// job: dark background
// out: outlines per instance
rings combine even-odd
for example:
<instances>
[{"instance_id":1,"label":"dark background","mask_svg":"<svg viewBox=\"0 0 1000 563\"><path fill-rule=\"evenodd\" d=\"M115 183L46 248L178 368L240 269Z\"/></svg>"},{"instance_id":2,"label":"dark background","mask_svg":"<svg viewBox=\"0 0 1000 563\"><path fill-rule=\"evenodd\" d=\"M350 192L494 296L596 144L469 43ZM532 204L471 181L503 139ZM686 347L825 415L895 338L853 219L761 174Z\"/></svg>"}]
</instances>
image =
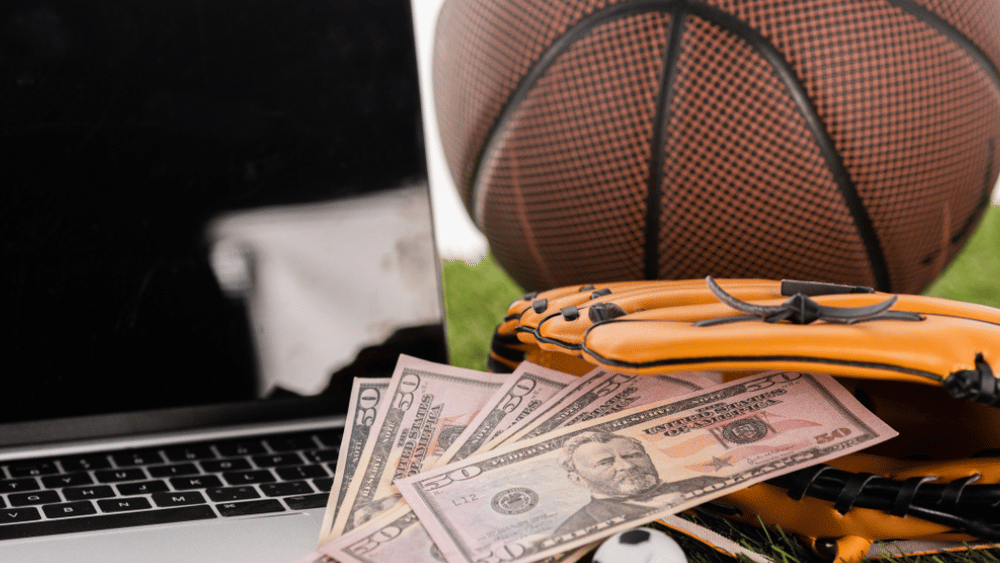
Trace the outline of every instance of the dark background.
<instances>
[{"instance_id":1,"label":"dark background","mask_svg":"<svg viewBox=\"0 0 1000 563\"><path fill-rule=\"evenodd\" d=\"M2 254L0 422L117 410L125 400L130 408L143 409L206 402L252 399L254 361L242 303L223 298L206 260L205 226L212 217L229 210L326 200L422 180L425 174L411 15L406 0L71 0L0 2L0 235Z\"/></svg>"}]
</instances>

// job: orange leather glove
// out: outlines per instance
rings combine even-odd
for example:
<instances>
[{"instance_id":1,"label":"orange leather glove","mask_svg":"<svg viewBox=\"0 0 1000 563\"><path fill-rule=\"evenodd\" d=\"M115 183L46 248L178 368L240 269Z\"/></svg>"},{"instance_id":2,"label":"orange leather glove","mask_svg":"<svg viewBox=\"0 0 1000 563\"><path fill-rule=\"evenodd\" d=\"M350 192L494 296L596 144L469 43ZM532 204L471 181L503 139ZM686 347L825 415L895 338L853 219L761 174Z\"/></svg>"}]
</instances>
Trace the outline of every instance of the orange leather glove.
<instances>
[{"instance_id":1,"label":"orange leather glove","mask_svg":"<svg viewBox=\"0 0 1000 563\"><path fill-rule=\"evenodd\" d=\"M1000 366L1000 309L936 298L878 293L868 288L821 283L761 280L706 280L627 282L561 288L528 295L512 304L495 334L489 363L494 371L508 371L524 360L582 375L595 366L630 374L658 374L688 371L721 371L728 380L771 369L823 372L837 377L861 402L900 433L898 437L864 451L744 489L705 506L730 517L756 524L758 519L796 534L824 558L852 562L863 558L873 541L893 539L1000 542L1000 392L996 376Z\"/></svg>"}]
</instances>

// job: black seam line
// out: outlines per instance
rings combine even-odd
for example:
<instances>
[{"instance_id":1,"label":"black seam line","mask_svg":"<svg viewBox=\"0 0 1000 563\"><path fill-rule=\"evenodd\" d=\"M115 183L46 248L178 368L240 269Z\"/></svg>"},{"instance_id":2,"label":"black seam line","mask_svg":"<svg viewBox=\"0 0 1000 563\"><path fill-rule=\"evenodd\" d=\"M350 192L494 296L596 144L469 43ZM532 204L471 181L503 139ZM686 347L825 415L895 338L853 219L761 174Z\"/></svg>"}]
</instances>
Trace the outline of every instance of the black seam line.
<instances>
[{"instance_id":1,"label":"black seam line","mask_svg":"<svg viewBox=\"0 0 1000 563\"><path fill-rule=\"evenodd\" d=\"M807 124L852 216L867 253L877 289L884 292L891 292L891 284L883 249L866 208L858 193L857 188L835 146L833 141L805 89L788 62L768 40L756 30L734 16L714 7L690 1L687 5L689 12L722 27L742 38L770 64L786 87Z\"/></svg>"},{"instance_id":2,"label":"black seam line","mask_svg":"<svg viewBox=\"0 0 1000 563\"><path fill-rule=\"evenodd\" d=\"M918 314L930 317L930 316L946 318L950 318L961 319L976 322L987 324L987 325L1000 327L1000 323L995 323L988 320L971 317L941 313L931 313L919 312Z\"/></svg>"},{"instance_id":3,"label":"black seam line","mask_svg":"<svg viewBox=\"0 0 1000 563\"><path fill-rule=\"evenodd\" d=\"M915 3L910 0L887 0L887 2L911 14L911 15L934 28L960 47L976 62L992 81L996 89L1000 91L1000 71L980 47L951 24L926 8ZM984 181L984 195L980 203L980 207L984 207L988 204L993 188L993 184L990 180L993 170L993 162L995 150L995 140L990 138L987 142L988 156L989 160ZM950 240L953 244L965 236L974 223L975 213Z\"/></svg>"},{"instance_id":4,"label":"black seam line","mask_svg":"<svg viewBox=\"0 0 1000 563\"><path fill-rule=\"evenodd\" d=\"M487 358L487 367L489 372L501 374L509 374L513 373L514 368L513 368L502 361L491 356ZM519 363L525 360L521 359L514 362L514 363Z\"/></svg>"},{"instance_id":5,"label":"black seam line","mask_svg":"<svg viewBox=\"0 0 1000 563\"><path fill-rule=\"evenodd\" d=\"M539 334L542 329L542 325L547 321L557 317L561 317L561 313L557 313L551 314L544 317L539 320L536 326L532 328L532 332L537 338L541 338L545 339L547 337L543 337Z\"/></svg>"},{"instance_id":6,"label":"black seam line","mask_svg":"<svg viewBox=\"0 0 1000 563\"><path fill-rule=\"evenodd\" d=\"M515 350L509 354L520 354L525 353L520 349L524 344L518 339L516 334L506 334L502 335L494 333L493 335L493 339L490 343L490 350Z\"/></svg>"},{"instance_id":7,"label":"black seam line","mask_svg":"<svg viewBox=\"0 0 1000 563\"><path fill-rule=\"evenodd\" d=\"M505 342L520 342L515 335L511 334L504 334L494 333L494 340Z\"/></svg>"},{"instance_id":8,"label":"black seam line","mask_svg":"<svg viewBox=\"0 0 1000 563\"><path fill-rule=\"evenodd\" d=\"M646 362L629 362L605 358L593 352L585 346L581 346L580 350L598 359L604 365L615 367L644 368L696 364L712 362L761 362L790 361L810 363L818 365L835 365L874 369L918 376L938 382L942 382L944 378L934 373L881 363L852 361L833 358L818 358L803 356L713 356L669 359Z\"/></svg>"},{"instance_id":9,"label":"black seam line","mask_svg":"<svg viewBox=\"0 0 1000 563\"><path fill-rule=\"evenodd\" d=\"M671 116L671 106L673 99L673 83L677 73L676 62L680 54L680 44L684 30L685 12L675 6L670 12L671 19L667 33L668 40L661 71L658 97L652 138L650 144L650 170L647 188L644 249L645 279L659 279L660 256L659 248L662 212L661 202L667 135L668 124Z\"/></svg>"},{"instance_id":10,"label":"black seam line","mask_svg":"<svg viewBox=\"0 0 1000 563\"><path fill-rule=\"evenodd\" d=\"M550 337L542 336L536 328L519 326L514 328L514 332L530 333L538 342L554 345L564 349L576 352L586 351L595 357L604 360L606 359L586 347L585 343L591 331L597 327L609 323L632 322L663 322L670 323L679 321L658 320L652 319L647 320L621 319L615 319L593 324L586 329L579 343L570 343ZM962 319L983 323L992 326L1000 326L1000 324L981 319L936 313L919 312L920 315ZM918 370L909 370L909 368L899 368L900 372L921 375L929 374L928 376L938 381L942 380L941 376ZM635 364L619 363L618 365L637 365ZM875 366L884 364L871 364Z\"/></svg>"},{"instance_id":11,"label":"black seam line","mask_svg":"<svg viewBox=\"0 0 1000 563\"><path fill-rule=\"evenodd\" d=\"M564 341L540 335L536 329L525 327L516 327L515 332L529 333L539 342L558 346L567 350L575 351L579 351L583 345L579 344L571 344Z\"/></svg>"},{"instance_id":12,"label":"black seam line","mask_svg":"<svg viewBox=\"0 0 1000 563\"><path fill-rule=\"evenodd\" d=\"M989 205L994 185L992 181L993 173L993 164L995 156L995 142L992 138L987 140L987 166L984 174L983 185L983 189L978 206L980 209L984 209ZM976 223L977 213L972 213L962 227L949 240L951 244L955 244L964 237Z\"/></svg>"},{"instance_id":13,"label":"black seam line","mask_svg":"<svg viewBox=\"0 0 1000 563\"><path fill-rule=\"evenodd\" d=\"M549 47L521 81L493 124L475 161L470 196L474 209L474 221L479 225L483 160L486 154L490 154L502 130L534 84L566 48L597 25L613 19L650 11L671 12L677 4L683 4L688 12L693 13L723 27L744 39L768 61L790 92L813 135L853 218L867 252L875 280L876 289L891 293L888 269L880 242L855 185L815 109L790 66L772 45L758 32L733 16L713 7L684 0L639 0L635 2L615 5L593 13L581 20L561 36Z\"/></svg>"},{"instance_id":14,"label":"black seam line","mask_svg":"<svg viewBox=\"0 0 1000 563\"><path fill-rule=\"evenodd\" d=\"M993 82L996 88L1000 91L1000 72L990 59L974 42L964 35L960 31L938 15L910 0L885 0L889 3L909 13L918 19L931 26L948 37L952 41L956 43L972 58L978 63Z\"/></svg>"},{"instance_id":15,"label":"black seam line","mask_svg":"<svg viewBox=\"0 0 1000 563\"><path fill-rule=\"evenodd\" d=\"M682 0L637 0L614 5L592 13L580 20L554 41L524 76L503 108L487 134L482 148L476 157L470 192L470 201L473 205L473 219L479 228L484 228L479 223L480 200L486 195L480 194L482 170L485 156L491 153L502 131L534 85L544 73L567 48L598 25L620 18L652 11L667 12Z\"/></svg>"},{"instance_id":16,"label":"black seam line","mask_svg":"<svg viewBox=\"0 0 1000 563\"><path fill-rule=\"evenodd\" d=\"M502 349L504 348L491 347L490 352L500 358L518 362L523 361L525 355L523 351L512 348Z\"/></svg>"}]
</instances>

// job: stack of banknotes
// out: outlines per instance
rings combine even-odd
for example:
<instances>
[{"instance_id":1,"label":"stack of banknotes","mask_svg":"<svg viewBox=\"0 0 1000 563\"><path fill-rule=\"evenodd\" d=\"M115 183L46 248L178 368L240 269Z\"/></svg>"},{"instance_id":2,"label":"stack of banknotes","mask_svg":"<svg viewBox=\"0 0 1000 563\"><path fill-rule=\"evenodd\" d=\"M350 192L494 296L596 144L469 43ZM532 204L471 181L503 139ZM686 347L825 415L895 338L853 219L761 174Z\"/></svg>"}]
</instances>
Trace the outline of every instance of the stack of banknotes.
<instances>
[{"instance_id":1,"label":"stack of banknotes","mask_svg":"<svg viewBox=\"0 0 1000 563\"><path fill-rule=\"evenodd\" d=\"M633 376L597 369L580 378L524 362L514 374L483 373L402 356L391 379L355 379L336 475L318 549L298 562L416 562L439 563L577 561L615 532L657 520L683 529L687 524L674 514L755 483L869 447L897 435L828 375L778 371L762 373L723 383L720 373L695 372L654 376ZM740 548L704 529L687 531L733 554Z\"/></svg>"}]
</instances>

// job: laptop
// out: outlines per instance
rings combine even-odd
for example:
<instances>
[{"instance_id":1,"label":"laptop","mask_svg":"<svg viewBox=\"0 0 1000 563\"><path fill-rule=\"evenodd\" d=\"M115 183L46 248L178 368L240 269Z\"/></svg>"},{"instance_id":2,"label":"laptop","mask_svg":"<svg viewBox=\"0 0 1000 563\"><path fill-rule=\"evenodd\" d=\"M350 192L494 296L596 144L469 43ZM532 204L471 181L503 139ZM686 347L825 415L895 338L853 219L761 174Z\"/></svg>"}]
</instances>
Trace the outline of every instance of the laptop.
<instances>
[{"instance_id":1,"label":"laptop","mask_svg":"<svg viewBox=\"0 0 1000 563\"><path fill-rule=\"evenodd\" d=\"M400 353L446 363L440 272L433 241L411 9L408 0L13 0L0 4L0 240L3 311L0 318L0 561L208 561L291 562L314 550L334 472L353 378L389 376Z\"/></svg>"}]
</instances>

